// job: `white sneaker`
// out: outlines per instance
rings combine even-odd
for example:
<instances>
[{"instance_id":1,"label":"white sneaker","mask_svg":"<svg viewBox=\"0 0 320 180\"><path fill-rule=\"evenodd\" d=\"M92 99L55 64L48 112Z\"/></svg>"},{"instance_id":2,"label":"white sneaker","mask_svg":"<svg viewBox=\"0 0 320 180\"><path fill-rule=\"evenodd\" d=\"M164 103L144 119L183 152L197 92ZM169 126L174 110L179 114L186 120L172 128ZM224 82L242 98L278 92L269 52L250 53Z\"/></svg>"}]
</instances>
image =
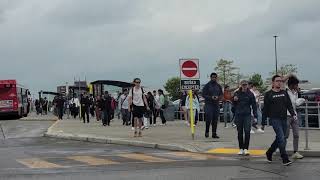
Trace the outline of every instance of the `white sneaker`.
<instances>
[{"instance_id":1,"label":"white sneaker","mask_svg":"<svg viewBox=\"0 0 320 180\"><path fill-rule=\"evenodd\" d=\"M186 123L188 127L190 127L190 123Z\"/></svg>"},{"instance_id":2,"label":"white sneaker","mask_svg":"<svg viewBox=\"0 0 320 180\"><path fill-rule=\"evenodd\" d=\"M240 149L240 152L239 150L238 155L244 155L244 150L242 149Z\"/></svg>"},{"instance_id":3,"label":"white sneaker","mask_svg":"<svg viewBox=\"0 0 320 180\"><path fill-rule=\"evenodd\" d=\"M156 127L156 124L153 124L153 127Z\"/></svg>"},{"instance_id":4,"label":"white sneaker","mask_svg":"<svg viewBox=\"0 0 320 180\"><path fill-rule=\"evenodd\" d=\"M232 124L233 128L236 128L238 126L236 124Z\"/></svg>"},{"instance_id":5,"label":"white sneaker","mask_svg":"<svg viewBox=\"0 0 320 180\"><path fill-rule=\"evenodd\" d=\"M246 156L250 155L249 151L246 149L244 149L244 155Z\"/></svg>"},{"instance_id":6,"label":"white sneaker","mask_svg":"<svg viewBox=\"0 0 320 180\"><path fill-rule=\"evenodd\" d=\"M130 129L134 131L136 129L133 127Z\"/></svg>"},{"instance_id":7,"label":"white sneaker","mask_svg":"<svg viewBox=\"0 0 320 180\"><path fill-rule=\"evenodd\" d=\"M259 133L265 133L263 132L265 131L260 128L258 128L257 131Z\"/></svg>"},{"instance_id":8,"label":"white sneaker","mask_svg":"<svg viewBox=\"0 0 320 180\"><path fill-rule=\"evenodd\" d=\"M147 127L146 125L145 129L149 129L148 125Z\"/></svg>"},{"instance_id":9,"label":"white sneaker","mask_svg":"<svg viewBox=\"0 0 320 180\"><path fill-rule=\"evenodd\" d=\"M305 157L301 155L301 154L297 152L295 153L290 157L293 159L302 159Z\"/></svg>"},{"instance_id":10,"label":"white sneaker","mask_svg":"<svg viewBox=\"0 0 320 180\"><path fill-rule=\"evenodd\" d=\"M225 125L224 128L228 128L228 125Z\"/></svg>"},{"instance_id":11,"label":"white sneaker","mask_svg":"<svg viewBox=\"0 0 320 180\"><path fill-rule=\"evenodd\" d=\"M255 134L255 133L251 128L250 134Z\"/></svg>"}]
</instances>

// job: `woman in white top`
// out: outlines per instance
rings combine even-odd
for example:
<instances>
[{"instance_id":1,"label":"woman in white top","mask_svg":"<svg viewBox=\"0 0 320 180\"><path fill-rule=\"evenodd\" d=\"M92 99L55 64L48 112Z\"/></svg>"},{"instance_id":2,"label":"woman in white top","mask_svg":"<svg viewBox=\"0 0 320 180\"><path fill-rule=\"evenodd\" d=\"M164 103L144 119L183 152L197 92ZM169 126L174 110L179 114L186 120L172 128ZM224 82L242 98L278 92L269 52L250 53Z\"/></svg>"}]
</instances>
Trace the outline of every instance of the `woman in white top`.
<instances>
[{"instance_id":1,"label":"woman in white top","mask_svg":"<svg viewBox=\"0 0 320 180\"><path fill-rule=\"evenodd\" d=\"M199 101L197 97L194 92L193 90L192 94L193 92L192 107L192 108L194 112L194 121L196 117L196 109L199 113L200 111L200 106ZM185 108L187 112L188 116L188 121L187 123L189 127L190 125L191 120L190 111L191 107L190 106L190 102L189 98L190 99L189 95L187 95L185 103Z\"/></svg>"},{"instance_id":2,"label":"woman in white top","mask_svg":"<svg viewBox=\"0 0 320 180\"><path fill-rule=\"evenodd\" d=\"M138 78L135 78L134 81L135 86L131 89L128 96L129 104L131 107L132 108L129 108L130 113L132 110L132 114L134 119L134 129L135 127L134 137L137 137L137 133L140 138L142 135L141 129L143 122L143 116L145 112L146 108L148 110L150 110L148 105L146 97L144 94L142 87L140 86L141 82L142 81ZM137 131L137 125L139 128L139 134Z\"/></svg>"}]
</instances>

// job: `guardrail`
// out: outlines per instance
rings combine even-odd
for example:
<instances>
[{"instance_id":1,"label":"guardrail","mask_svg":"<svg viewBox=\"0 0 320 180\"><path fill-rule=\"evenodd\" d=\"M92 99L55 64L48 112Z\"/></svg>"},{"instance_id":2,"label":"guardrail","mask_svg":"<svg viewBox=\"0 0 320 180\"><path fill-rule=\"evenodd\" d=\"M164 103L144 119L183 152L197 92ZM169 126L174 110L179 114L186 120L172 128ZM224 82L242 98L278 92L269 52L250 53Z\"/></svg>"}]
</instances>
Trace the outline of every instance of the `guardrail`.
<instances>
[{"instance_id":1,"label":"guardrail","mask_svg":"<svg viewBox=\"0 0 320 180\"><path fill-rule=\"evenodd\" d=\"M305 131L305 142L306 142L305 146L305 150L310 150L309 143L309 130L320 130L320 102L310 101L306 101L306 103L301 106L297 107L297 110L303 111L298 113L300 113L300 117L304 117L304 121L305 127L301 127L299 128ZM309 127L309 119L310 115L311 117L313 116L317 117L318 121L318 127ZM183 120L183 115L184 117L185 113L184 111L175 111L175 116L179 118L177 119ZM198 114L198 121L200 120L204 120L205 118L205 113L204 111L200 111ZM314 112L312 113L309 112L314 110L316 110L317 113ZM219 122L220 120L220 115L219 117Z\"/></svg>"}]
</instances>

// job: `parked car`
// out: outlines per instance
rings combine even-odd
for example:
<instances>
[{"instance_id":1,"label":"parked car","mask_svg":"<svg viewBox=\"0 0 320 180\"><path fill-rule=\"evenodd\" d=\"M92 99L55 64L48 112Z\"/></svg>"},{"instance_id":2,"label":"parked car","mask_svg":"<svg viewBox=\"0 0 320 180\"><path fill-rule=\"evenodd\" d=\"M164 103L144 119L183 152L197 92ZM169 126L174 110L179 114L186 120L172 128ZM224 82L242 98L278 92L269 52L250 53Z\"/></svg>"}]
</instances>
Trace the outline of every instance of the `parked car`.
<instances>
[{"instance_id":1,"label":"parked car","mask_svg":"<svg viewBox=\"0 0 320 180\"><path fill-rule=\"evenodd\" d=\"M320 101L320 89L314 89L312 90L307 91L303 93L302 94L302 98L304 98L309 101L308 106L311 108L308 108L308 121L309 127L314 127L318 128L319 126L319 117L318 112L319 114L319 108L313 108L311 107L316 107L319 105ZM301 118L302 122L302 126L306 127L305 126L305 115L302 115ZM297 110L303 114L305 114L305 109L299 109L301 110ZM301 106L302 107L306 106L305 105L305 104Z\"/></svg>"}]
</instances>

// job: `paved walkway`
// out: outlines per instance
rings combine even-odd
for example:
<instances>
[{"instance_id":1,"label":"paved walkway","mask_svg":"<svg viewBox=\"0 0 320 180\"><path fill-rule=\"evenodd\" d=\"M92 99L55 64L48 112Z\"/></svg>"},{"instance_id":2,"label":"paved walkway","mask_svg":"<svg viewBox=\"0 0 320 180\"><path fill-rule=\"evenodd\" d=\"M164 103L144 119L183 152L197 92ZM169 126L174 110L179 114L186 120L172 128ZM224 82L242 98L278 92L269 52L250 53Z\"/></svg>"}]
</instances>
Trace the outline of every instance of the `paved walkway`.
<instances>
[{"instance_id":1,"label":"paved walkway","mask_svg":"<svg viewBox=\"0 0 320 180\"><path fill-rule=\"evenodd\" d=\"M117 119L112 122L110 127L103 127L101 122L91 121L90 124L84 124L78 119L69 119L67 120L57 121L53 126L48 129L47 136L55 137L78 140L82 140L96 142L120 144L139 146L149 147L174 150L184 150L194 152L203 152L216 153L235 154L238 148L237 136L236 129L232 128L224 128L222 123L219 124L218 129L218 134L221 138L220 139L204 138L204 132L205 124L201 121L196 127L195 140L192 140L190 130L184 122L180 120L176 121L169 121L166 126L161 126L151 127L143 131L143 137L135 138L133 136L133 132L130 127L122 126L122 121ZM252 135L251 138L250 150L257 150L250 153L256 155L263 155L266 149L267 149L274 139L274 133L271 127L267 127L264 134L257 133ZM308 153L313 156L320 156L320 130L309 130L309 147L312 149L303 153ZM304 152L305 142L305 134L303 130L301 130L300 137L300 150ZM292 150L292 136L288 141L288 150Z\"/></svg>"}]
</instances>

